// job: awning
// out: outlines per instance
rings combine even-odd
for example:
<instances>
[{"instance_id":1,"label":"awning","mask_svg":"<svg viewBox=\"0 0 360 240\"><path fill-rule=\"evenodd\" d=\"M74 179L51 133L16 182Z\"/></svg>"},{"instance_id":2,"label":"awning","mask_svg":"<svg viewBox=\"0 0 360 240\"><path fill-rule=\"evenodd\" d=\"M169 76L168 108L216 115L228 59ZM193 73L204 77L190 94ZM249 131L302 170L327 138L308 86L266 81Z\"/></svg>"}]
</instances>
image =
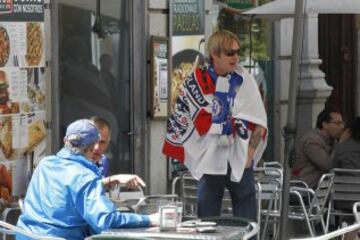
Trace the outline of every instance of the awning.
<instances>
[{"instance_id":1,"label":"awning","mask_svg":"<svg viewBox=\"0 0 360 240\"><path fill-rule=\"evenodd\" d=\"M309 13L316 14L360 14L360 0L306 0L304 3L304 13L309 14ZM293 17L295 9L295 0L276 0L252 9L241 14L255 16L261 18L277 19Z\"/></svg>"}]
</instances>

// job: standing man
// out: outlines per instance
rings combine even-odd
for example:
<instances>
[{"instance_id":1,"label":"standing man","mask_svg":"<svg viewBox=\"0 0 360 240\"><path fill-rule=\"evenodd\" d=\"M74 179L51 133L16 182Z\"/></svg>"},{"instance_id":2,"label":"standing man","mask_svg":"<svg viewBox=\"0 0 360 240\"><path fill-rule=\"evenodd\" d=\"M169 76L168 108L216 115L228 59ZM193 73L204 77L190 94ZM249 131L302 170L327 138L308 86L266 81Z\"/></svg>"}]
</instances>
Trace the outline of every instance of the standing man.
<instances>
[{"instance_id":1,"label":"standing man","mask_svg":"<svg viewBox=\"0 0 360 240\"><path fill-rule=\"evenodd\" d=\"M158 220L157 214L147 216L129 213L122 213L118 211L112 202L106 197L102 180L99 169L93 162L91 158L94 146L99 141L99 132L94 124L85 118L72 123L67 127L64 146L57 154L42 159L36 169L29 184L24 203L24 212L19 218L17 225L21 228L25 230L39 235L61 237L67 239L84 239L88 236L105 230L111 228L148 226L152 224L157 224ZM130 180L122 177L119 182L124 183ZM17 235L17 239L29 239L22 235Z\"/></svg>"},{"instance_id":2,"label":"standing man","mask_svg":"<svg viewBox=\"0 0 360 240\"><path fill-rule=\"evenodd\" d=\"M208 48L210 63L209 67L196 68L183 84L173 112L168 121L166 138L163 149L164 155L183 161L194 177L199 180L198 187L198 217L220 216L221 205L225 187L229 190L232 199L233 215L256 220L256 206L253 167L260 158L266 146L267 118L263 103L255 80L239 63L239 54L240 42L236 35L226 30L221 30L214 33L209 39Z\"/></svg>"},{"instance_id":3,"label":"standing man","mask_svg":"<svg viewBox=\"0 0 360 240\"><path fill-rule=\"evenodd\" d=\"M332 167L332 163L330 159L330 156L334 148L336 142L343 133L344 123L341 115L337 110L325 109L320 112L317 118L316 128L311 130L304 134L296 145L295 149L296 157L294 167L292 171L293 179L303 181L308 184L311 188L315 189L319 180L324 173L328 173Z\"/></svg>"}]
</instances>

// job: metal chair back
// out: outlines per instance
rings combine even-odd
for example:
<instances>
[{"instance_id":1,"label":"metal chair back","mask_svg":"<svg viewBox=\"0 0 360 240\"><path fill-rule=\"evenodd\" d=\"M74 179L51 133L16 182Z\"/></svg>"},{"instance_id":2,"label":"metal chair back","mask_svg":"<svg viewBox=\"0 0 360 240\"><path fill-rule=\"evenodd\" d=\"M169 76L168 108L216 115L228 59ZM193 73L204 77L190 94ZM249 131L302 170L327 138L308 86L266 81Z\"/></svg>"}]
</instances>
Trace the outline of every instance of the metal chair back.
<instances>
[{"instance_id":1,"label":"metal chair back","mask_svg":"<svg viewBox=\"0 0 360 240\"><path fill-rule=\"evenodd\" d=\"M328 208L326 208L327 201L329 200L330 193L333 185L334 177L334 173L329 173L323 175L320 179L317 187L315 191L309 188L293 187L290 188L290 194L296 197L300 205L298 206L293 206L289 207L289 211L288 218L295 220L301 220L306 221L309 231L312 237L315 237L314 222L320 220L323 230L324 234L328 233L327 232L328 226L328 220L326 225L325 223L324 216L328 212ZM309 207L306 206L302 197L309 193L313 196Z\"/></svg>"},{"instance_id":2,"label":"metal chair back","mask_svg":"<svg viewBox=\"0 0 360 240\"><path fill-rule=\"evenodd\" d=\"M27 237L31 239L38 240L65 240L64 238L56 237L43 236L35 234L32 233L24 230L12 224L8 223L4 221L0 221L0 233L2 233L5 235L14 235L19 234Z\"/></svg>"},{"instance_id":3,"label":"metal chair back","mask_svg":"<svg viewBox=\"0 0 360 240\"><path fill-rule=\"evenodd\" d=\"M21 212L20 208L16 207L10 207L4 209L1 215L1 220L9 224L16 225L19 215L20 217ZM9 235L15 235L10 231L3 231L2 238L4 240L8 239ZM1 233L1 229L0 231Z\"/></svg>"},{"instance_id":4,"label":"metal chair back","mask_svg":"<svg viewBox=\"0 0 360 240\"><path fill-rule=\"evenodd\" d=\"M178 194L180 197L180 199L183 203L183 213L185 217L190 218L197 218L197 193L198 181L192 176L190 172L184 172L182 175L174 179L172 185L172 193L174 194L177 192L176 187L179 183L179 189ZM232 215L232 204L231 197L228 190L225 189L222 201L221 215Z\"/></svg>"},{"instance_id":5,"label":"metal chair back","mask_svg":"<svg viewBox=\"0 0 360 240\"><path fill-rule=\"evenodd\" d=\"M268 234L268 225L272 223L273 229L273 233L274 237L276 236L278 224L277 224L281 209L281 197L283 181L283 173L282 169L277 167L261 167L255 168L255 180L260 186L261 191L260 192L261 197L260 202L260 219L263 221L261 239L265 239Z\"/></svg>"},{"instance_id":6,"label":"metal chair back","mask_svg":"<svg viewBox=\"0 0 360 240\"><path fill-rule=\"evenodd\" d=\"M353 204L360 201L360 170L350 169L342 169L336 168L331 171L334 173L334 183L331 194L330 209L330 215L345 216L352 216L353 214L352 210Z\"/></svg>"},{"instance_id":7,"label":"metal chair back","mask_svg":"<svg viewBox=\"0 0 360 240\"><path fill-rule=\"evenodd\" d=\"M314 214L315 215L323 214L328 210L326 207L332 188L334 181L334 174L330 173L331 174L324 174L319 181L319 182L315 191L315 195L314 195L312 200L308 211L308 215Z\"/></svg>"},{"instance_id":8,"label":"metal chair back","mask_svg":"<svg viewBox=\"0 0 360 240\"><path fill-rule=\"evenodd\" d=\"M355 217L356 222L359 223L360 223L360 211L359 213L360 202L356 202L355 204L354 202L353 209L353 213Z\"/></svg>"},{"instance_id":9,"label":"metal chair back","mask_svg":"<svg viewBox=\"0 0 360 240\"><path fill-rule=\"evenodd\" d=\"M151 214L155 213L159 211L159 206L165 204L173 202L175 202L179 199L177 194L160 194L158 195L150 195L142 197L136 204L132 206L133 211L136 213L141 214Z\"/></svg>"}]
</instances>

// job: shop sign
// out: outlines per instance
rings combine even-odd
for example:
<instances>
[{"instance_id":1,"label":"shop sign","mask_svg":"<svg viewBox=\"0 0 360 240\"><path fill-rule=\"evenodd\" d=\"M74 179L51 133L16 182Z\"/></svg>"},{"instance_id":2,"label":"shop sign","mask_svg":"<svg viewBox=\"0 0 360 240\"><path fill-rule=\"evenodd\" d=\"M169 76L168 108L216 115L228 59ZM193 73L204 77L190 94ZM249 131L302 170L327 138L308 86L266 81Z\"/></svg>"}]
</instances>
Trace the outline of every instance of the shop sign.
<instances>
[{"instance_id":1,"label":"shop sign","mask_svg":"<svg viewBox=\"0 0 360 240\"><path fill-rule=\"evenodd\" d=\"M15 22L22 21L44 21L44 0L0 0L0 21L11 21Z\"/></svg>"},{"instance_id":2,"label":"shop sign","mask_svg":"<svg viewBox=\"0 0 360 240\"><path fill-rule=\"evenodd\" d=\"M226 0L226 4L231 7L238 9L247 9L255 7L258 5L258 0Z\"/></svg>"},{"instance_id":3,"label":"shop sign","mask_svg":"<svg viewBox=\"0 0 360 240\"><path fill-rule=\"evenodd\" d=\"M204 1L192 0L172 0L172 16L173 24L172 22L173 30L173 36L186 35L192 35L203 34L204 30L204 11L205 13L204 5Z\"/></svg>"},{"instance_id":4,"label":"shop sign","mask_svg":"<svg viewBox=\"0 0 360 240\"><path fill-rule=\"evenodd\" d=\"M11 13L13 9L12 2L12 0L0 0L0 14L2 14Z\"/></svg>"}]
</instances>

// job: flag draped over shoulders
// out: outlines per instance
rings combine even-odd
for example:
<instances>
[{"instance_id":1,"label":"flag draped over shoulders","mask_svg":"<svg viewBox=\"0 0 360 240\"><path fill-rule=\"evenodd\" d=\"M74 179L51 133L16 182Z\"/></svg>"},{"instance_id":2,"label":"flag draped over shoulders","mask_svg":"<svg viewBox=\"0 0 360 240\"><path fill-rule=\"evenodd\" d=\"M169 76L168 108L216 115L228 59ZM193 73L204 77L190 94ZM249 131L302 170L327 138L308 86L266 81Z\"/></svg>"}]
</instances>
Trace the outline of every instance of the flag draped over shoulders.
<instances>
[{"instance_id":1,"label":"flag draped over shoulders","mask_svg":"<svg viewBox=\"0 0 360 240\"><path fill-rule=\"evenodd\" d=\"M166 137L163 149L163 153L168 156L184 162L195 178L199 178L204 174L226 174L229 162L232 169L232 179L240 182L247 158L249 141L253 129L256 125L260 125L267 129L267 119L265 109L255 79L239 64L234 71L226 76L217 76L211 65L206 68L196 68L193 74L188 77L182 86L175 105L174 111L168 119ZM266 133L254 154L255 163L259 160L266 146Z\"/></svg>"}]
</instances>

